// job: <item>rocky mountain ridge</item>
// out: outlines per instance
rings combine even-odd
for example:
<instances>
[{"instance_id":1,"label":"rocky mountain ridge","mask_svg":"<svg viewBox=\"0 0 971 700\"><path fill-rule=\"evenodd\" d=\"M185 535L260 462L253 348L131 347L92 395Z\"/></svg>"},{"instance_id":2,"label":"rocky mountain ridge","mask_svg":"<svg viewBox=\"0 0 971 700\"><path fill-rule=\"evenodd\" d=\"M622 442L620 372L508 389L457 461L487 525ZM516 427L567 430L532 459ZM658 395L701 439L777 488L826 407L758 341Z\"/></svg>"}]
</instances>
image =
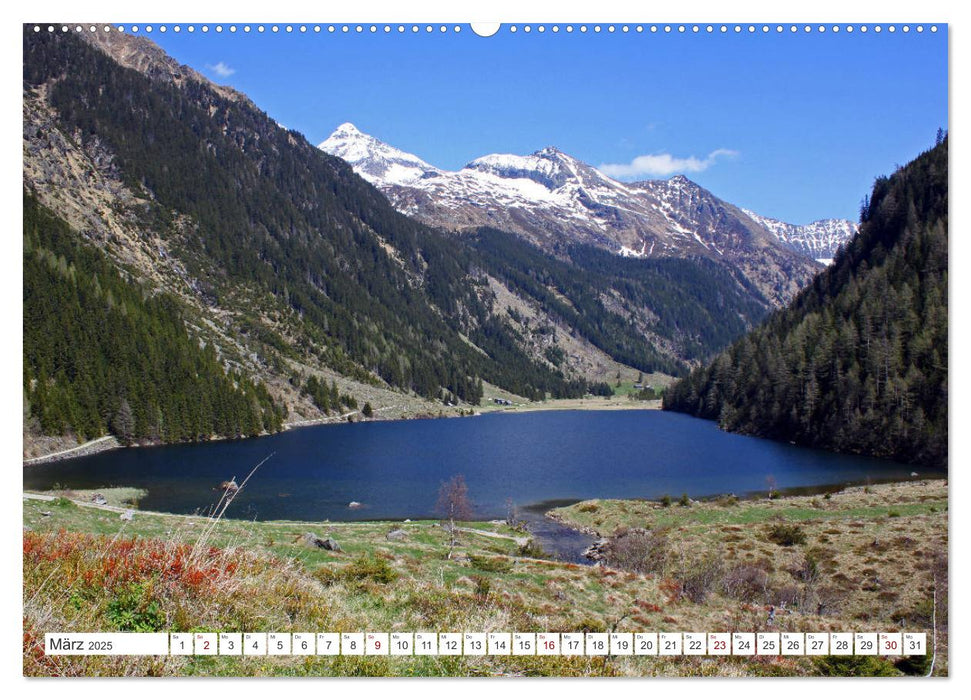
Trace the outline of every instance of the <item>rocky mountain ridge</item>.
<instances>
[{"instance_id":1,"label":"rocky mountain ridge","mask_svg":"<svg viewBox=\"0 0 971 700\"><path fill-rule=\"evenodd\" d=\"M625 183L614 179L554 147L546 147L529 155L493 154L477 158L458 171L445 171L359 130L348 122L338 127L318 148L349 162L359 174L384 192L399 211L434 225L457 231L487 226L517 234L550 253L559 254L569 245L586 244L603 248L621 256L638 258L703 257L724 261L740 269L776 306L791 298L821 268L812 258L825 258L856 229L852 223L834 220L820 226L797 227L753 214L724 201L680 174L666 180Z\"/></svg>"}]
</instances>

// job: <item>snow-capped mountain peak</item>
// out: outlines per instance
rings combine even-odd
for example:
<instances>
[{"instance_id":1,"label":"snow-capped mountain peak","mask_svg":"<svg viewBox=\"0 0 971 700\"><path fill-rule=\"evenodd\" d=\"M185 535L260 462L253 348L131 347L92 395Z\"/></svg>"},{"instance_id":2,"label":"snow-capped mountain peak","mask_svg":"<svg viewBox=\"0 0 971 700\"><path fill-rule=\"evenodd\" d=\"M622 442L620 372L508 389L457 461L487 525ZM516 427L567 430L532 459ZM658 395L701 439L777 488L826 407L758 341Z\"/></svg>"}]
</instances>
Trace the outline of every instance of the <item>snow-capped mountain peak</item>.
<instances>
[{"instance_id":1,"label":"snow-capped mountain peak","mask_svg":"<svg viewBox=\"0 0 971 700\"><path fill-rule=\"evenodd\" d=\"M405 185L427 177L437 175L440 171L414 155L395 148L359 130L351 122L345 122L338 127L325 141L318 145L321 150L341 158L351 164L360 175L373 184L379 186L387 184Z\"/></svg>"},{"instance_id":2,"label":"snow-capped mountain peak","mask_svg":"<svg viewBox=\"0 0 971 700\"><path fill-rule=\"evenodd\" d=\"M332 135L333 136L340 136L344 137L359 136L364 135L356 127L355 125L350 122L344 122L336 128Z\"/></svg>"}]
</instances>

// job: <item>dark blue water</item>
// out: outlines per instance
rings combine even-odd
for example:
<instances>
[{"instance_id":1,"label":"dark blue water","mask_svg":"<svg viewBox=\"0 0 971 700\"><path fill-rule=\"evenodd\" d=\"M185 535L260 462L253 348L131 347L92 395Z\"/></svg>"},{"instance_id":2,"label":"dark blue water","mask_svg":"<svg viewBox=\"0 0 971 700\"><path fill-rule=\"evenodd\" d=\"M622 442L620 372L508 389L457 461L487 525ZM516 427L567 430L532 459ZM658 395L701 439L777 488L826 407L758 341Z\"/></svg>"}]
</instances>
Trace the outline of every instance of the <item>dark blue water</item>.
<instances>
[{"instance_id":1,"label":"dark blue water","mask_svg":"<svg viewBox=\"0 0 971 700\"><path fill-rule=\"evenodd\" d=\"M133 486L147 489L149 495L139 503L142 509L184 513L205 512L219 499L218 483L234 477L239 483L258 462L274 452L236 499L226 516L251 519L358 520L434 517L438 486L453 475L463 474L478 518L505 518L507 499L528 515L530 505L552 500L573 501L591 498L654 498L686 492L693 498L732 492L738 494L766 489L768 476L779 489L907 477L913 467L880 460L837 454L721 432L714 423L671 412L645 411L565 411L481 416L474 418L345 424L302 428L263 438L192 445L123 449L24 469L24 487L34 489ZM364 505L358 509L347 508L352 500Z\"/></svg>"}]
</instances>

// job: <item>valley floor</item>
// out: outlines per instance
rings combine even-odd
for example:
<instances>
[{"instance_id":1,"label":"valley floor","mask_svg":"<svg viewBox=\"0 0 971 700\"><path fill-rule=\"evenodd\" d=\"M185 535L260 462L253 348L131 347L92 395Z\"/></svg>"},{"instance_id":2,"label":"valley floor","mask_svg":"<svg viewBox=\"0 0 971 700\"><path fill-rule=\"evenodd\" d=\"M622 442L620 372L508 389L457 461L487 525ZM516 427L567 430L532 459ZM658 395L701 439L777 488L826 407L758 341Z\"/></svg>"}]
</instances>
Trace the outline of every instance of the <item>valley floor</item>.
<instances>
[{"instance_id":1,"label":"valley floor","mask_svg":"<svg viewBox=\"0 0 971 700\"><path fill-rule=\"evenodd\" d=\"M902 675L928 672L931 656L911 661L870 657L572 657L45 657L42 635L50 631L607 631L926 631L936 641L934 675L947 675L947 483L939 480L844 489L828 495L742 501L730 498L681 506L641 501L587 501L553 512L556 519L604 535L651 532L652 548L619 547L603 566L586 566L547 560L522 530L500 522L463 523L453 548L447 531L434 522L256 522L134 511L130 521L122 518L142 494L134 490L103 490L106 504L93 506L91 491L25 495L23 506L24 675L465 676L493 675L626 676ZM307 543L315 537L335 539L342 550L335 553ZM767 605L777 608L770 622Z\"/></svg>"},{"instance_id":2,"label":"valley floor","mask_svg":"<svg viewBox=\"0 0 971 700\"><path fill-rule=\"evenodd\" d=\"M480 413L510 412L517 413L560 410L584 410L591 411L614 410L630 410L661 409L661 400L646 401L630 400L625 397L617 397L587 397L580 399L551 399L544 401L515 403L509 406L498 405L494 404L486 405L484 401L482 406L476 410Z\"/></svg>"}]
</instances>

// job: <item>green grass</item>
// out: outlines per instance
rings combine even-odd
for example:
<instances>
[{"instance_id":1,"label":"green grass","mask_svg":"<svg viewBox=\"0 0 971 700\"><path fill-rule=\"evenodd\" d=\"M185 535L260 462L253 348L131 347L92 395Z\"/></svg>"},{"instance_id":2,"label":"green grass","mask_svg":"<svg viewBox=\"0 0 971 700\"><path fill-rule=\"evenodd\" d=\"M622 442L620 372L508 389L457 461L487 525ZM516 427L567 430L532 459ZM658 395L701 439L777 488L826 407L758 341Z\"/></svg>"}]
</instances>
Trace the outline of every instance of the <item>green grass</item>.
<instances>
[{"instance_id":1,"label":"green grass","mask_svg":"<svg viewBox=\"0 0 971 700\"><path fill-rule=\"evenodd\" d=\"M687 527L699 525L741 525L759 523L778 518L793 521L834 520L850 518L869 519L888 517L894 511L899 517L933 513L947 509L947 499L934 499L927 501L894 505L878 505L859 507L845 507L827 510L797 506L779 506L762 501L740 501L736 506L720 506L713 502L705 503L688 508L677 507L673 502L669 507L663 507L660 502L646 501L615 501L603 500L587 501L553 511L565 521L580 527L592 528L603 534L608 534L621 527Z\"/></svg>"},{"instance_id":2,"label":"green grass","mask_svg":"<svg viewBox=\"0 0 971 700\"><path fill-rule=\"evenodd\" d=\"M105 550L169 552L190 548L208 527L204 518L137 512L130 523L120 520L119 511L25 499L23 506L25 533L25 675L50 675L54 671L33 655L27 638L51 629L115 629L126 626L196 629L266 631L517 631L756 629L765 622L760 605L746 606L717 589L701 604L674 595L680 557L663 574L651 575L518 557L520 532L499 523L464 523L451 557L447 533L433 521L335 523L222 521L212 529L200 562L206 566L217 564L216 584L210 587L151 568L135 570L134 578L87 585L83 576L103 576ZM745 501L731 507L704 502L684 508L641 501L599 501L559 509L560 517L602 521L601 527L636 526L666 527L673 551L689 558L714 551L728 564L774 565L770 575L773 588L792 584L804 556L811 548L826 587L835 574L846 574L848 597L837 617L796 609L779 620L779 629L893 629L892 612L923 610L927 556L946 545L946 487L932 484L922 490L877 486L871 494L848 490L814 506L811 498ZM162 659L77 657L59 671L67 675L546 675L802 675L820 672L809 660L621 658L610 659L438 658L239 659L190 657ZM765 540L766 523L796 523L807 532L807 544L782 548ZM896 586L893 572L899 570L899 590L913 591L888 604L879 597L886 589L864 590L872 575ZM335 538L344 551L335 553L303 545L303 533ZM386 539L392 526L406 531L402 540ZM77 532L106 538L79 543ZM126 572L123 556L108 558Z\"/></svg>"},{"instance_id":3,"label":"green grass","mask_svg":"<svg viewBox=\"0 0 971 700\"><path fill-rule=\"evenodd\" d=\"M143 489L128 487L109 487L101 489L62 489L40 492L47 495L66 498L76 501L90 503L97 494L103 496L107 505L124 508L137 508L139 502L149 493Z\"/></svg>"}]
</instances>

